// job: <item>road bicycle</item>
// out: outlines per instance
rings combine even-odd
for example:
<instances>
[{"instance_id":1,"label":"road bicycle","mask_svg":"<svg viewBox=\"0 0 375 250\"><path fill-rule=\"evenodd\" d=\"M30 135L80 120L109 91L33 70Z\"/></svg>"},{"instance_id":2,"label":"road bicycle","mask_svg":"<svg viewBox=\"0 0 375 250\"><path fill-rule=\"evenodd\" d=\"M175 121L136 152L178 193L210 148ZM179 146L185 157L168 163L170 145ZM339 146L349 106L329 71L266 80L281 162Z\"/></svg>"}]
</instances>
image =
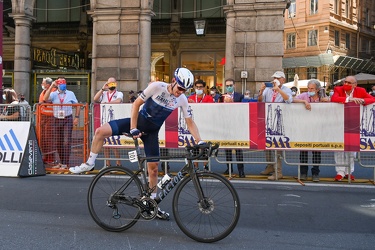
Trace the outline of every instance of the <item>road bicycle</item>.
<instances>
[{"instance_id":1,"label":"road bicycle","mask_svg":"<svg viewBox=\"0 0 375 250\"><path fill-rule=\"evenodd\" d=\"M178 226L187 236L197 241L206 243L219 241L229 235L236 226L240 216L240 203L238 195L231 182L221 175L212 172L196 170L192 160L210 157L218 152L218 146L211 143L186 147L186 154L179 156L160 156L161 159L184 158L186 164L177 174L171 177L166 175L158 182L159 192L155 200L149 197L156 187L150 188L147 181L145 163L150 157L142 156L138 141L134 139L135 150L128 153L130 162L138 162L138 170L133 171L125 167L110 167L98 173L91 182L88 193L88 208L93 219L99 226L108 231L119 232L131 228L141 217L145 220L151 220L156 217L158 210L158 205L170 193L172 189L176 188L173 199L173 215Z\"/></svg>"}]
</instances>

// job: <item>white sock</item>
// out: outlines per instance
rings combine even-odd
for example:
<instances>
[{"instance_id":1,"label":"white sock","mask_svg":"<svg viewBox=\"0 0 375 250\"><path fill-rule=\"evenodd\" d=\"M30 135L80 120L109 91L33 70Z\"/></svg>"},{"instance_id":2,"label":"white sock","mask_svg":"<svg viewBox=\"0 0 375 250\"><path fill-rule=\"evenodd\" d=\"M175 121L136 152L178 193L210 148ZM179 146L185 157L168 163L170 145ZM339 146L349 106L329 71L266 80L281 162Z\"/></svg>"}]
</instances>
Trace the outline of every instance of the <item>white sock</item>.
<instances>
[{"instance_id":1,"label":"white sock","mask_svg":"<svg viewBox=\"0 0 375 250\"><path fill-rule=\"evenodd\" d=\"M155 199L157 195L157 193L151 193L151 197L149 198L154 199Z\"/></svg>"},{"instance_id":2,"label":"white sock","mask_svg":"<svg viewBox=\"0 0 375 250\"><path fill-rule=\"evenodd\" d=\"M95 163L96 157L97 159L98 154L96 154L92 152L91 151L88 159L87 162L89 165L94 165Z\"/></svg>"}]
</instances>

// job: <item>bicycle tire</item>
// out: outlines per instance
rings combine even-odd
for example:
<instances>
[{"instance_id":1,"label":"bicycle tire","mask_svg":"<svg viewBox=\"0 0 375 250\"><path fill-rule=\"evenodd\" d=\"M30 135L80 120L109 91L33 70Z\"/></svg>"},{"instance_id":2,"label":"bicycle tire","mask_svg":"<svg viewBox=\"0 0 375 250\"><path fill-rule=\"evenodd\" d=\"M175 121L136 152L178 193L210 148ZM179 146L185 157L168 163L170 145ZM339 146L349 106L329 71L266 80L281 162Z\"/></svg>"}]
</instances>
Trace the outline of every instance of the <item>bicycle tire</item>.
<instances>
[{"instance_id":1,"label":"bicycle tire","mask_svg":"<svg viewBox=\"0 0 375 250\"><path fill-rule=\"evenodd\" d=\"M203 193L210 205L208 208L203 208L200 204L196 189L190 176L185 178L178 186L173 198L173 211L176 222L180 229L189 237L200 242L209 243L218 241L229 235L235 228L240 216L240 203L238 195L231 183L225 178L219 174L207 172L197 173Z\"/></svg>"},{"instance_id":2,"label":"bicycle tire","mask_svg":"<svg viewBox=\"0 0 375 250\"><path fill-rule=\"evenodd\" d=\"M143 188L138 176L134 175L132 171L123 167L109 167L95 176L90 185L88 192L88 206L90 214L95 222L102 228L108 231L115 232L123 231L131 227L136 223L140 216L140 212L138 208L117 199L111 199L112 195L127 182L127 186L121 193L122 197L128 197L139 198L142 193ZM107 204L110 199L112 207Z\"/></svg>"}]
</instances>

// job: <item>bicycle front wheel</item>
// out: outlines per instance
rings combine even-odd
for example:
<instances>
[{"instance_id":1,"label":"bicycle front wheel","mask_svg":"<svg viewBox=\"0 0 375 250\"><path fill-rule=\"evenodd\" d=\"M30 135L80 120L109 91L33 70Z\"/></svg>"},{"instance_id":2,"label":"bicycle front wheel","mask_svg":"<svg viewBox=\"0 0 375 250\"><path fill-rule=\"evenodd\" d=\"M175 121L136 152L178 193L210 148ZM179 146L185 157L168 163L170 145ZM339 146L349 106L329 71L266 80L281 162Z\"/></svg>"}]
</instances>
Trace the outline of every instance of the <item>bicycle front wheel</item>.
<instances>
[{"instance_id":1,"label":"bicycle front wheel","mask_svg":"<svg viewBox=\"0 0 375 250\"><path fill-rule=\"evenodd\" d=\"M140 216L140 212L137 206L133 206L133 202L134 198L139 198L142 193L142 185L138 177L132 174L134 173L128 169L121 167L110 167L97 174L90 185L88 193L88 205L89 211L93 219L99 226L108 231L119 232L127 229L131 227L136 223Z\"/></svg>"},{"instance_id":2,"label":"bicycle front wheel","mask_svg":"<svg viewBox=\"0 0 375 250\"><path fill-rule=\"evenodd\" d=\"M239 219L240 213L240 206L238 194L230 182L222 176L215 173L204 172L200 173L196 173L204 198L202 201L199 199L195 185L191 177L186 177L177 188L173 200L173 210L175 219L178 226L185 234L196 241L208 243L218 241L229 235L235 227Z\"/></svg>"}]
</instances>

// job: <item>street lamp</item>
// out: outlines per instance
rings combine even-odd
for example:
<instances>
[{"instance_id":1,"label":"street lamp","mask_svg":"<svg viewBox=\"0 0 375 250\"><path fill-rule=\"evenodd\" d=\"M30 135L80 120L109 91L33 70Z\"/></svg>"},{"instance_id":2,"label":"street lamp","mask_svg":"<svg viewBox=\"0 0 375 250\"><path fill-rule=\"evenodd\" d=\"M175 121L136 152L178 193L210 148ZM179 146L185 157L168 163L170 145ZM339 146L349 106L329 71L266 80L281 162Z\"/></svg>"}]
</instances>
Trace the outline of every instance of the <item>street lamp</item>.
<instances>
[{"instance_id":1,"label":"street lamp","mask_svg":"<svg viewBox=\"0 0 375 250\"><path fill-rule=\"evenodd\" d=\"M203 36L205 35L206 25L206 20L204 19L196 19L198 20L194 20L194 24L197 37L198 36Z\"/></svg>"}]
</instances>

